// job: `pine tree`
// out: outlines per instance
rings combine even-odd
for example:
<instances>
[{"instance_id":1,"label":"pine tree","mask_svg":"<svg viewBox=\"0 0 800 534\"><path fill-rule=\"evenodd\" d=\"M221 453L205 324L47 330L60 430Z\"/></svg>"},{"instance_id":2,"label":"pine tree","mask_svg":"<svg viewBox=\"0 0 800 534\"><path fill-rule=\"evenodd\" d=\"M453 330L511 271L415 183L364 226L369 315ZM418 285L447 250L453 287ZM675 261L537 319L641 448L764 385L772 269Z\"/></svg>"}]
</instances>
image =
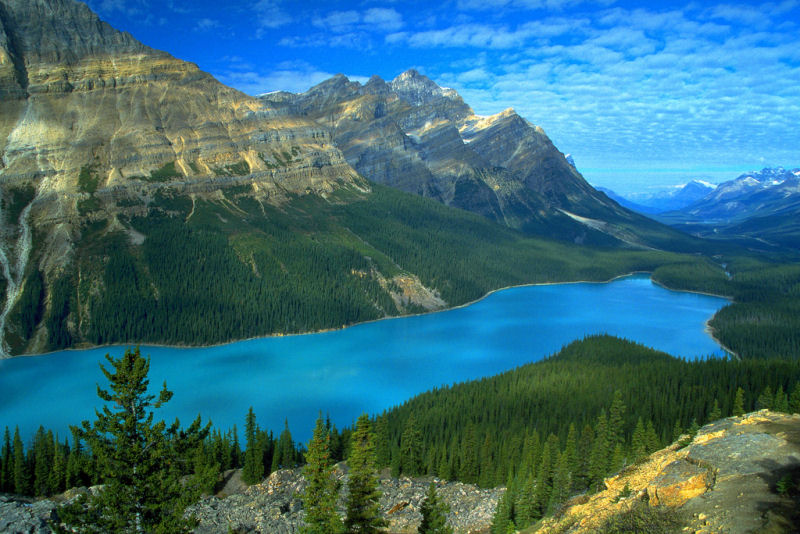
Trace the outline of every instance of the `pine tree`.
<instances>
[{"instance_id":1,"label":"pine tree","mask_svg":"<svg viewBox=\"0 0 800 534\"><path fill-rule=\"evenodd\" d=\"M247 484L254 484L259 482L263 479L264 473L263 456L258 444L258 435L260 431L256 421L256 418L252 406L248 410L245 423L245 430L246 448L244 454L244 464L242 470L242 480Z\"/></svg>"},{"instance_id":2,"label":"pine tree","mask_svg":"<svg viewBox=\"0 0 800 534\"><path fill-rule=\"evenodd\" d=\"M231 467L237 468L243 465L242 453L239 441L238 434L237 426L234 424L232 431L231 459Z\"/></svg>"},{"instance_id":3,"label":"pine tree","mask_svg":"<svg viewBox=\"0 0 800 534\"><path fill-rule=\"evenodd\" d=\"M571 483L570 474L568 466L568 460L566 452L562 452L557 463L553 473L552 484L552 489L549 504L547 508L547 513L550 514L554 512L560 504L567 500L570 494L570 489Z\"/></svg>"},{"instance_id":4,"label":"pine tree","mask_svg":"<svg viewBox=\"0 0 800 534\"><path fill-rule=\"evenodd\" d=\"M549 437L543 445L541 459L538 466L533 497L532 513L533 519L537 519L545 515L550 501L550 497L552 490L552 478L553 468L555 464L554 457L558 452L553 446L553 441Z\"/></svg>"},{"instance_id":5,"label":"pine tree","mask_svg":"<svg viewBox=\"0 0 800 534\"><path fill-rule=\"evenodd\" d=\"M49 490L50 494L56 494L66 489L65 484L66 477L67 459L65 452L69 450L68 441L62 446L56 438L53 462L53 468L49 478Z\"/></svg>"},{"instance_id":6,"label":"pine tree","mask_svg":"<svg viewBox=\"0 0 800 534\"><path fill-rule=\"evenodd\" d=\"M756 405L757 409L773 409L774 397L771 387L768 384L757 399Z\"/></svg>"},{"instance_id":7,"label":"pine tree","mask_svg":"<svg viewBox=\"0 0 800 534\"><path fill-rule=\"evenodd\" d=\"M515 531L516 527L514 523L514 503L515 497L511 485L508 485L506 491L499 500L492 522L491 529L491 534L506 534Z\"/></svg>"},{"instance_id":8,"label":"pine tree","mask_svg":"<svg viewBox=\"0 0 800 534\"><path fill-rule=\"evenodd\" d=\"M9 429L6 425L4 433L2 450L0 453L2 458L2 462L0 465L0 491L5 492L10 492L13 488L13 451L11 443L11 438Z\"/></svg>"},{"instance_id":9,"label":"pine tree","mask_svg":"<svg viewBox=\"0 0 800 534\"><path fill-rule=\"evenodd\" d=\"M732 411L734 416L739 416L744 415L745 411L744 404L744 390L740 387L738 387L735 394L735 397Z\"/></svg>"},{"instance_id":10,"label":"pine tree","mask_svg":"<svg viewBox=\"0 0 800 534\"><path fill-rule=\"evenodd\" d=\"M649 419L647 424L645 433L646 439L646 449L648 454L649 454L661 448L661 442L655 430L655 428L651 419Z\"/></svg>"},{"instance_id":11,"label":"pine tree","mask_svg":"<svg viewBox=\"0 0 800 534\"><path fill-rule=\"evenodd\" d=\"M446 504L439 499L436 489L435 484L431 481L425 499L421 504L420 511L422 518L421 523L418 528L418 534L452 534L454 530L446 523L446 516L449 510Z\"/></svg>"},{"instance_id":12,"label":"pine tree","mask_svg":"<svg viewBox=\"0 0 800 534\"><path fill-rule=\"evenodd\" d=\"M330 449L330 432L325 428L321 415L317 420L306 454L306 465L304 469L304 474L308 484L303 495L306 526L300 531L304 534L336 534L343 531L343 525L336 511L336 502L338 494L338 485L333 475L333 465Z\"/></svg>"},{"instance_id":13,"label":"pine tree","mask_svg":"<svg viewBox=\"0 0 800 534\"><path fill-rule=\"evenodd\" d=\"M800 413L800 382L796 382L789 398L789 413Z\"/></svg>"},{"instance_id":14,"label":"pine tree","mask_svg":"<svg viewBox=\"0 0 800 534\"><path fill-rule=\"evenodd\" d=\"M80 439L79 433L76 428L72 428L73 438L73 445L69 452L67 459L65 479L65 484L67 488L83 485L87 482L84 466L83 449Z\"/></svg>"},{"instance_id":15,"label":"pine tree","mask_svg":"<svg viewBox=\"0 0 800 534\"><path fill-rule=\"evenodd\" d=\"M400 455L401 469L402 473L411 476L416 476L422 474L422 466L423 442L422 435L415 418L413 414L407 420L401 437L400 446Z\"/></svg>"},{"instance_id":16,"label":"pine tree","mask_svg":"<svg viewBox=\"0 0 800 534\"><path fill-rule=\"evenodd\" d=\"M271 471L275 471L279 469L292 468L296 465L296 453L294 444L287 420L285 420L284 429L280 435L274 451Z\"/></svg>"},{"instance_id":17,"label":"pine tree","mask_svg":"<svg viewBox=\"0 0 800 534\"><path fill-rule=\"evenodd\" d=\"M715 397L714 401L713 406L708 416L708 422L713 422L721 418L722 416L718 401Z\"/></svg>"},{"instance_id":18,"label":"pine tree","mask_svg":"<svg viewBox=\"0 0 800 534\"><path fill-rule=\"evenodd\" d=\"M624 442L625 431L624 426L624 415L626 408L622 399L622 392L616 389L609 412L608 421L608 443L609 449L613 451L617 445L622 445Z\"/></svg>"},{"instance_id":19,"label":"pine tree","mask_svg":"<svg viewBox=\"0 0 800 534\"><path fill-rule=\"evenodd\" d=\"M640 416L637 421L632 437L631 444L632 454L634 462L638 462L647 456L646 431Z\"/></svg>"},{"instance_id":20,"label":"pine tree","mask_svg":"<svg viewBox=\"0 0 800 534\"><path fill-rule=\"evenodd\" d=\"M589 461L589 468L588 472L589 488L593 490L597 490L602 487L603 479L607 472L607 467L610 456L610 450L608 442L608 425L606 415L603 409L598 417L595 429L595 435Z\"/></svg>"},{"instance_id":21,"label":"pine tree","mask_svg":"<svg viewBox=\"0 0 800 534\"><path fill-rule=\"evenodd\" d=\"M779 386L775 394L774 400L772 408L775 412L788 413L789 409L788 398L784 391L782 386Z\"/></svg>"},{"instance_id":22,"label":"pine tree","mask_svg":"<svg viewBox=\"0 0 800 534\"><path fill-rule=\"evenodd\" d=\"M573 472L574 486L574 491L583 491L589 488L590 482L589 474L590 472L590 458L594 442L594 432L590 424L586 423L580 436L577 449L577 470Z\"/></svg>"},{"instance_id":23,"label":"pine tree","mask_svg":"<svg viewBox=\"0 0 800 534\"><path fill-rule=\"evenodd\" d=\"M673 427L672 434L672 441L676 441L683 435L683 431L682 427L680 423L680 419L676 419Z\"/></svg>"},{"instance_id":24,"label":"pine tree","mask_svg":"<svg viewBox=\"0 0 800 534\"><path fill-rule=\"evenodd\" d=\"M143 358L138 348L126 350L119 360L106 355L111 371L100 365L101 370L110 384L110 391L97 387L98 396L107 403L101 411L97 410L95 423L84 421L77 431L89 444L105 486L105 490L91 497L84 497L60 511L61 520L76 531L151 532L188 532L196 523L195 519L183 517L185 507L200 496L181 483L182 473L176 468L182 464L175 451L180 445L177 438L178 421L168 428L162 420L154 424L154 411L170 400L172 394L164 385L157 396L148 394L150 358Z\"/></svg>"},{"instance_id":25,"label":"pine tree","mask_svg":"<svg viewBox=\"0 0 800 534\"><path fill-rule=\"evenodd\" d=\"M459 477L460 480L467 483L476 483L478 476L478 445L474 425L467 425L464 437L460 449L462 454Z\"/></svg>"},{"instance_id":26,"label":"pine tree","mask_svg":"<svg viewBox=\"0 0 800 534\"><path fill-rule=\"evenodd\" d=\"M20 437L19 428L15 426L15 431L13 441L13 452L14 456L13 463L13 485L15 493L26 495L30 493L30 477L26 460L23 443Z\"/></svg>"},{"instance_id":27,"label":"pine tree","mask_svg":"<svg viewBox=\"0 0 800 534\"><path fill-rule=\"evenodd\" d=\"M350 454L347 461L349 473L345 523L346 531L350 534L370 534L380 532L387 523L381 515L379 508L380 494L375 469L375 452L374 437L370 428L369 417L363 413L357 420L355 430L351 437L351 443Z\"/></svg>"},{"instance_id":28,"label":"pine tree","mask_svg":"<svg viewBox=\"0 0 800 534\"><path fill-rule=\"evenodd\" d=\"M385 417L376 417L374 427L375 427L376 449L376 464L378 468L381 468L389 466L391 459L390 441L388 423Z\"/></svg>"}]
</instances>

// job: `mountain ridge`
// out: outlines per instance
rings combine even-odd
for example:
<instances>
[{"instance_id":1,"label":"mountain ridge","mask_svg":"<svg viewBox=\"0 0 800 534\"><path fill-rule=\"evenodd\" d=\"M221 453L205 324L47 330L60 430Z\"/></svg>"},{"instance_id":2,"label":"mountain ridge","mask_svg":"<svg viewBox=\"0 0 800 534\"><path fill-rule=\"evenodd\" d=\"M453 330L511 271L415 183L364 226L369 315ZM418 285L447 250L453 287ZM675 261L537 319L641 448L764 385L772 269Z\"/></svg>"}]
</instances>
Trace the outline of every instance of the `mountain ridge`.
<instances>
[{"instance_id":1,"label":"mountain ridge","mask_svg":"<svg viewBox=\"0 0 800 534\"><path fill-rule=\"evenodd\" d=\"M533 125L510 108L489 117L477 116L455 91L442 87L412 68L387 82L375 75L364 85L339 74L301 93L269 93L259 97L288 115L296 113L312 119L330 129L333 142L357 171L375 181L412 193L433 198L445 204L476 212L494 221L532 234L547 235L572 242L624 246L651 246L647 233L664 231L649 220L632 213L590 186L575 168L553 144L541 128Z\"/></svg>"}]
</instances>

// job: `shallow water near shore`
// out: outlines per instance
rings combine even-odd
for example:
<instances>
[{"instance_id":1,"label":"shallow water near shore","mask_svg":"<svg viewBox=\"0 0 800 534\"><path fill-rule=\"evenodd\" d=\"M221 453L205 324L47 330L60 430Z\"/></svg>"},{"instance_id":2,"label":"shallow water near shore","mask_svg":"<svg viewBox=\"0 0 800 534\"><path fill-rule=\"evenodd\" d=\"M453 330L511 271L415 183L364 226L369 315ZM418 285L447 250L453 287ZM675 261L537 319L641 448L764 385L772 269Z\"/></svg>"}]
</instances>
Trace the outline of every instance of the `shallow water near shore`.
<instances>
[{"instance_id":1,"label":"shallow water near shore","mask_svg":"<svg viewBox=\"0 0 800 534\"><path fill-rule=\"evenodd\" d=\"M294 336L261 338L205 348L141 347L142 353L151 357L150 379L153 390L165 381L175 396L156 414L169 422L178 416L185 426L199 414L222 430L238 425L241 440L245 413L253 405L259 425L280 434L286 419L296 440L307 441L318 413L329 413L337 427L351 424L361 412L378 413L433 387L488 376L546 357L570 342L592 334L605 333L633 340L685 359L725 353L709 335L704 323L729 301L719 297L667 290L651 282L647 275L634 275L606 283L582 283L516 287L499 291L468 306L437 313L379 321L328 332ZM126 347L105 347L0 361L0 428L19 426L23 440L29 439L40 425L57 432L63 442L70 424L94 418L94 409L101 407L95 385L108 386L97 365L105 362L104 355L120 356Z\"/></svg>"}]
</instances>

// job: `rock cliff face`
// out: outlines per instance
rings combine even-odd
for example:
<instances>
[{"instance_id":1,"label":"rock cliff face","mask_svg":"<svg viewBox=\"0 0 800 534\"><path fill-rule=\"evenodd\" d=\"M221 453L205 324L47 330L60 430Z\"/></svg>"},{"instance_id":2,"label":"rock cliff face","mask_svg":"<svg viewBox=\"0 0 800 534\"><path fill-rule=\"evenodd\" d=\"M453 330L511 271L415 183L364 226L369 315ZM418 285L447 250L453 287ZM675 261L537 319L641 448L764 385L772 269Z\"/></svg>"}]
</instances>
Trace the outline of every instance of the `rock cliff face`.
<instances>
[{"instance_id":1,"label":"rock cliff face","mask_svg":"<svg viewBox=\"0 0 800 534\"><path fill-rule=\"evenodd\" d=\"M598 532L607 520L621 517L637 507L646 506L652 509L672 509L687 532L706 533L796 532L800 521L800 415L777 414L765 410L743 416L724 419L703 427L693 439L686 436L670 447L653 454L646 460L605 481L606 490L591 496L572 499L558 517L543 521L536 532L581 533Z\"/></svg>"},{"instance_id":2,"label":"rock cliff face","mask_svg":"<svg viewBox=\"0 0 800 534\"><path fill-rule=\"evenodd\" d=\"M434 198L446 204L470 210L517 229L580 241L590 234L599 240L598 227L583 223L586 218L614 223L632 220L631 214L591 187L557 149L541 129L532 125L510 109L490 117L478 117L454 90L442 88L413 69L387 83L375 75L364 86L339 75L297 96L285 93L264 95L262 99L281 109L286 114L307 116L330 130L333 141L353 167L367 178L413 193Z\"/></svg>"},{"instance_id":3,"label":"rock cliff face","mask_svg":"<svg viewBox=\"0 0 800 534\"><path fill-rule=\"evenodd\" d=\"M326 194L341 187L368 188L330 141L330 133L311 120L298 117L277 116L267 104L221 84L195 66L148 47L103 22L83 4L72 0L0 0L0 229L0 264L6 285L6 299L0 311L0 353L7 350L3 337L6 319L18 299L26 273L35 262L48 281L72 261L74 243L81 239L85 222L114 219L119 215L145 214L155 190L210 196L226 185L244 184L256 198L278 204L287 194ZM41 239L32 247L33 233Z\"/></svg>"}]
</instances>

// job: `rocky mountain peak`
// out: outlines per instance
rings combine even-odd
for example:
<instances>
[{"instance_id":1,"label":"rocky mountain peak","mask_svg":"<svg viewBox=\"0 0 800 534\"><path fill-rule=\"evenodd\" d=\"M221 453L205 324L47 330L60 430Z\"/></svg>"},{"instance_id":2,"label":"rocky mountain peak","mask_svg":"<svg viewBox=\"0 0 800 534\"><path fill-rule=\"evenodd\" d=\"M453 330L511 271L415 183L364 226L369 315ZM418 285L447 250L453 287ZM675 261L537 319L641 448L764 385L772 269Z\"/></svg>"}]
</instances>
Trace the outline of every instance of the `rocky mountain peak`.
<instances>
[{"instance_id":1,"label":"rocky mountain peak","mask_svg":"<svg viewBox=\"0 0 800 534\"><path fill-rule=\"evenodd\" d=\"M143 53L167 55L163 52L158 52L140 43L128 33L116 30L102 20L84 4L73 0L0 0L0 19L13 53L24 59L27 64L46 61L51 62L72 63L88 56L106 56L118 53Z\"/></svg>"},{"instance_id":2,"label":"rocky mountain peak","mask_svg":"<svg viewBox=\"0 0 800 534\"><path fill-rule=\"evenodd\" d=\"M454 100L461 101L461 98L456 91L448 88L443 88L438 85L429 78L421 74L416 69L409 69L396 77L389 84L392 90L402 99L412 105L419 106L444 98Z\"/></svg>"}]
</instances>

